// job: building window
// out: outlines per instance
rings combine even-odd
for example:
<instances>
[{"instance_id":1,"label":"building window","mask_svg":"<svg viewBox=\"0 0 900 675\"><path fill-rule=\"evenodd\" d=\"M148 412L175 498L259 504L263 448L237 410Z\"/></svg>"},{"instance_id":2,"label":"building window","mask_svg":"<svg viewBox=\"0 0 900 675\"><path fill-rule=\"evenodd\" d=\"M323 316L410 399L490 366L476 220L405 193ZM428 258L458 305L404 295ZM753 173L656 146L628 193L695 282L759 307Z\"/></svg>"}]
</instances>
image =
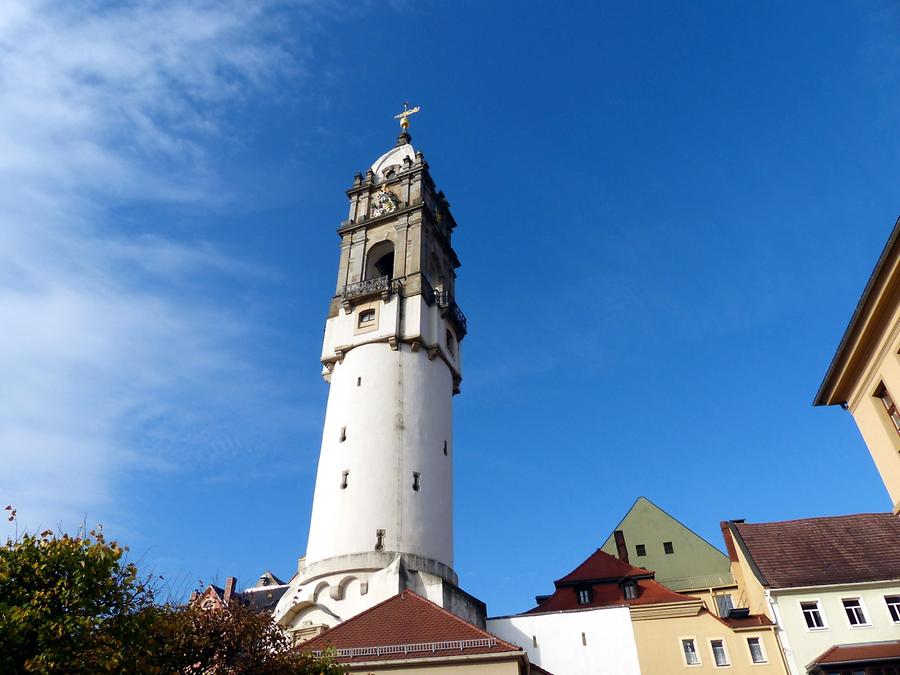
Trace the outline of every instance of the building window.
<instances>
[{"instance_id":1,"label":"building window","mask_svg":"<svg viewBox=\"0 0 900 675\"><path fill-rule=\"evenodd\" d=\"M892 619L896 623L900 623L900 596L886 596L884 598Z\"/></svg>"},{"instance_id":2,"label":"building window","mask_svg":"<svg viewBox=\"0 0 900 675\"><path fill-rule=\"evenodd\" d=\"M818 601L800 602L801 609L808 629L815 630L826 628L821 610Z\"/></svg>"},{"instance_id":3,"label":"building window","mask_svg":"<svg viewBox=\"0 0 900 675\"><path fill-rule=\"evenodd\" d=\"M341 490L342 489L346 489L348 485L349 470L346 470L342 472Z\"/></svg>"},{"instance_id":4,"label":"building window","mask_svg":"<svg viewBox=\"0 0 900 675\"><path fill-rule=\"evenodd\" d=\"M421 476L419 472L413 472L413 484L412 486L414 491L419 491L420 487L420 480Z\"/></svg>"},{"instance_id":5,"label":"building window","mask_svg":"<svg viewBox=\"0 0 900 675\"><path fill-rule=\"evenodd\" d=\"M664 553L667 554L672 554L674 553L674 549L673 544L672 542L665 542L663 543Z\"/></svg>"},{"instance_id":6,"label":"building window","mask_svg":"<svg viewBox=\"0 0 900 675\"><path fill-rule=\"evenodd\" d=\"M723 618L727 618L730 610L734 608L733 599L731 594L723 594L715 597L716 604L719 616Z\"/></svg>"},{"instance_id":7,"label":"building window","mask_svg":"<svg viewBox=\"0 0 900 675\"><path fill-rule=\"evenodd\" d=\"M577 600L579 605L586 605L590 604L591 600L591 591L590 587L586 586L584 587L580 587L576 589L577 596Z\"/></svg>"},{"instance_id":8,"label":"building window","mask_svg":"<svg viewBox=\"0 0 900 675\"><path fill-rule=\"evenodd\" d=\"M760 639L757 637L748 637L747 639L748 647L750 652L751 660L754 664L765 663L766 659Z\"/></svg>"},{"instance_id":9,"label":"building window","mask_svg":"<svg viewBox=\"0 0 900 675\"><path fill-rule=\"evenodd\" d=\"M643 544L640 544L636 545L636 555L640 557L642 557L646 556L646 546Z\"/></svg>"},{"instance_id":10,"label":"building window","mask_svg":"<svg viewBox=\"0 0 900 675\"><path fill-rule=\"evenodd\" d=\"M841 600L849 622L851 626L866 626L868 623L859 598L849 598Z\"/></svg>"},{"instance_id":11,"label":"building window","mask_svg":"<svg viewBox=\"0 0 900 675\"><path fill-rule=\"evenodd\" d=\"M886 410L888 415L891 420L896 431L900 432L900 412L897 408L892 397L883 382L881 382L876 390L874 395L880 399Z\"/></svg>"},{"instance_id":12,"label":"building window","mask_svg":"<svg viewBox=\"0 0 900 675\"><path fill-rule=\"evenodd\" d=\"M339 442L343 442L346 441L347 436L346 431L346 426L342 426L340 431Z\"/></svg>"},{"instance_id":13,"label":"building window","mask_svg":"<svg viewBox=\"0 0 900 675\"><path fill-rule=\"evenodd\" d=\"M700 665L700 660L696 648L695 639L682 639L681 641L684 659L687 665Z\"/></svg>"},{"instance_id":14,"label":"building window","mask_svg":"<svg viewBox=\"0 0 900 675\"><path fill-rule=\"evenodd\" d=\"M446 342L447 350L451 357L456 358L456 342L455 338L453 334L450 330L446 330Z\"/></svg>"},{"instance_id":15,"label":"building window","mask_svg":"<svg viewBox=\"0 0 900 675\"><path fill-rule=\"evenodd\" d=\"M445 440L443 443L443 453L446 457L448 454L448 442Z\"/></svg>"},{"instance_id":16,"label":"building window","mask_svg":"<svg viewBox=\"0 0 900 675\"><path fill-rule=\"evenodd\" d=\"M710 641L716 667L722 667L730 665L723 640L719 639Z\"/></svg>"},{"instance_id":17,"label":"building window","mask_svg":"<svg viewBox=\"0 0 900 675\"><path fill-rule=\"evenodd\" d=\"M376 537L375 550L380 551L384 549L384 544L385 530L381 529L376 529Z\"/></svg>"},{"instance_id":18,"label":"building window","mask_svg":"<svg viewBox=\"0 0 900 675\"><path fill-rule=\"evenodd\" d=\"M367 309L359 312L358 319L358 326L360 328L369 326L373 324L376 318L376 309Z\"/></svg>"},{"instance_id":19,"label":"building window","mask_svg":"<svg viewBox=\"0 0 900 675\"><path fill-rule=\"evenodd\" d=\"M638 588L637 584L634 580L630 580L625 581L623 585L624 595L625 599L636 599L638 596Z\"/></svg>"}]
</instances>

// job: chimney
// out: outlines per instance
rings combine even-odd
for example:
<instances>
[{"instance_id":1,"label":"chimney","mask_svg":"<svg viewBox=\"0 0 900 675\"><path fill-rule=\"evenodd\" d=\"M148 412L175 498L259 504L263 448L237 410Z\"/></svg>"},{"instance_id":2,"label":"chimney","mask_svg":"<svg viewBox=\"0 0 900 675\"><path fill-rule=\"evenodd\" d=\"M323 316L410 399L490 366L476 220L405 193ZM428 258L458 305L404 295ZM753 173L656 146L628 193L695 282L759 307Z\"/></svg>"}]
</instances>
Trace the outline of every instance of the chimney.
<instances>
[{"instance_id":1,"label":"chimney","mask_svg":"<svg viewBox=\"0 0 900 675\"><path fill-rule=\"evenodd\" d=\"M229 604L235 594L236 578L232 576L228 577L227 576L224 592L223 600L225 605Z\"/></svg>"},{"instance_id":2,"label":"chimney","mask_svg":"<svg viewBox=\"0 0 900 675\"><path fill-rule=\"evenodd\" d=\"M614 533L614 537L616 545L618 558L625 563L629 563L629 558L623 530L616 530Z\"/></svg>"}]
</instances>

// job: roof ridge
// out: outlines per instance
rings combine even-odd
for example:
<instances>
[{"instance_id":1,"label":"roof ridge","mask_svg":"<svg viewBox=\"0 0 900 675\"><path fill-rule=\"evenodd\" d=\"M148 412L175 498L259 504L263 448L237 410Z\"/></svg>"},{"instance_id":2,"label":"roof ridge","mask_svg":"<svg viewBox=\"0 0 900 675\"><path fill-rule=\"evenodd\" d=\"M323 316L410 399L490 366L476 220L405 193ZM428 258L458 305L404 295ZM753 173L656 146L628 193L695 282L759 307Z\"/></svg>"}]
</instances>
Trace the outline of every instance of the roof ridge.
<instances>
[{"instance_id":1,"label":"roof ridge","mask_svg":"<svg viewBox=\"0 0 900 675\"><path fill-rule=\"evenodd\" d=\"M524 651L521 647L514 645L491 633L463 619L430 600L422 596L410 589L406 589L398 594L398 597L408 593L419 600L431 605L438 610L446 615L450 618L466 627L473 628L477 631L486 636L497 639L501 643L515 650Z\"/></svg>"},{"instance_id":2,"label":"roof ridge","mask_svg":"<svg viewBox=\"0 0 900 675\"><path fill-rule=\"evenodd\" d=\"M779 525L784 524L808 521L819 521L834 520L858 517L863 516L895 516L890 512L866 512L864 513L857 513L838 515L808 517L777 521L768 521L755 523L731 521L730 522L737 526Z\"/></svg>"}]
</instances>

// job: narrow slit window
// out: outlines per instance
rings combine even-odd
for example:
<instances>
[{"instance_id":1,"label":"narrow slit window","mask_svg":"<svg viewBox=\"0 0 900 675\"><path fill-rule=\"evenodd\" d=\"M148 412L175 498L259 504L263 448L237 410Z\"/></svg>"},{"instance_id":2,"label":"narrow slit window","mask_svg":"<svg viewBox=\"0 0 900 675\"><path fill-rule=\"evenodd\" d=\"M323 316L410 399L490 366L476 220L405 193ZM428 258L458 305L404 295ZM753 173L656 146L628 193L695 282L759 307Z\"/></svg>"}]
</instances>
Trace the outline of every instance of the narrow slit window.
<instances>
[{"instance_id":1,"label":"narrow slit window","mask_svg":"<svg viewBox=\"0 0 900 675\"><path fill-rule=\"evenodd\" d=\"M587 644L586 636L585 632L582 632L581 635L582 642L583 646L586 646Z\"/></svg>"},{"instance_id":2,"label":"narrow slit window","mask_svg":"<svg viewBox=\"0 0 900 675\"><path fill-rule=\"evenodd\" d=\"M889 392L883 382L881 382L875 392L875 396L880 399L896 431L900 434L900 412L898 410L893 398Z\"/></svg>"},{"instance_id":3,"label":"narrow slit window","mask_svg":"<svg viewBox=\"0 0 900 675\"><path fill-rule=\"evenodd\" d=\"M384 545L385 529L376 529L376 535L375 550L380 551L384 549Z\"/></svg>"},{"instance_id":4,"label":"narrow slit window","mask_svg":"<svg viewBox=\"0 0 900 675\"><path fill-rule=\"evenodd\" d=\"M413 484L412 486L414 491L419 491L421 482L421 474L418 472L413 472Z\"/></svg>"},{"instance_id":5,"label":"narrow slit window","mask_svg":"<svg viewBox=\"0 0 900 675\"><path fill-rule=\"evenodd\" d=\"M444 456L448 456L448 442L445 440L443 443L443 452Z\"/></svg>"},{"instance_id":6,"label":"narrow slit window","mask_svg":"<svg viewBox=\"0 0 900 675\"><path fill-rule=\"evenodd\" d=\"M346 426L342 426L340 432L339 441L342 442L346 441L347 436L346 431Z\"/></svg>"},{"instance_id":7,"label":"narrow slit window","mask_svg":"<svg viewBox=\"0 0 900 675\"><path fill-rule=\"evenodd\" d=\"M358 377L357 380L357 387L360 387L361 385L361 377Z\"/></svg>"},{"instance_id":8,"label":"narrow slit window","mask_svg":"<svg viewBox=\"0 0 900 675\"><path fill-rule=\"evenodd\" d=\"M446 330L446 342L447 350L451 357L456 358L456 342L455 338L453 334L450 330Z\"/></svg>"},{"instance_id":9,"label":"narrow slit window","mask_svg":"<svg viewBox=\"0 0 900 675\"><path fill-rule=\"evenodd\" d=\"M665 542L663 543L664 553L667 554L672 554L674 553L674 549L673 544L672 542Z\"/></svg>"},{"instance_id":10,"label":"narrow slit window","mask_svg":"<svg viewBox=\"0 0 900 675\"><path fill-rule=\"evenodd\" d=\"M350 471L346 470L342 472L341 489L346 489L348 485L349 472Z\"/></svg>"}]
</instances>

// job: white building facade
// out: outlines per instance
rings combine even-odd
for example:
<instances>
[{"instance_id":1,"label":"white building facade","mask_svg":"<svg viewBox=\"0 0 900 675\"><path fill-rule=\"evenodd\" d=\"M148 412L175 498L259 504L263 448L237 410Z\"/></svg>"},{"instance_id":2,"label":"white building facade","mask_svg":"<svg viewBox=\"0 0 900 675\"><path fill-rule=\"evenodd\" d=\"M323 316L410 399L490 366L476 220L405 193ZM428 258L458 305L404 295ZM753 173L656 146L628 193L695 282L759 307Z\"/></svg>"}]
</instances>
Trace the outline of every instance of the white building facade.
<instances>
[{"instance_id":1,"label":"white building facade","mask_svg":"<svg viewBox=\"0 0 900 675\"><path fill-rule=\"evenodd\" d=\"M408 588L479 626L484 624L484 605L459 589L453 566L453 467L452 400L462 380L460 344L467 331L466 321L454 298L454 282L459 262L450 242L455 223L443 194L436 190L422 154L415 151L404 128L396 146L378 158L364 176L357 174L349 194L349 217L338 229L341 244L336 292L330 303L322 351L323 377L330 386L322 438L307 549L290 588L275 610L277 622L304 637L336 624Z\"/></svg>"},{"instance_id":2,"label":"white building facade","mask_svg":"<svg viewBox=\"0 0 900 675\"><path fill-rule=\"evenodd\" d=\"M530 661L555 674L594 673L600 675L640 675L639 659L628 606L607 607L536 614L527 614L487 619L487 630L507 641L526 649Z\"/></svg>"}]
</instances>

